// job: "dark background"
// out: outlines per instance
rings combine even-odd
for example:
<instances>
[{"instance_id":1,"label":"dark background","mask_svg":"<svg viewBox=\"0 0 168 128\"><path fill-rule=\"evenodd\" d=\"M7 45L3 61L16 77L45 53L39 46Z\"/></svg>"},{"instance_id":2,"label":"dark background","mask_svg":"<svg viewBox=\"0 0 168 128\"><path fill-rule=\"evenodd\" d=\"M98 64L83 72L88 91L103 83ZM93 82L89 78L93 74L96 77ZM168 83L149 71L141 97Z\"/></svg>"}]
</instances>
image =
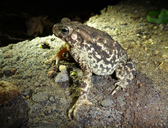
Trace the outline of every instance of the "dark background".
<instances>
[{"instance_id":1,"label":"dark background","mask_svg":"<svg viewBox=\"0 0 168 128\"><path fill-rule=\"evenodd\" d=\"M5 46L11 43L16 43L27 39L31 39L37 36L46 36L52 34L52 27L54 23L60 22L60 21L63 17L67 17L71 19L72 20L76 20L82 22L87 21L89 17L96 14L100 14L100 10L101 10L110 5L115 5L120 3L122 1L118 0L101 0L103 1L95 0L80 0L76 1L70 0L33 0L35 1L27 0L1 0L0 3L0 46ZM158 8L158 10L162 8L166 8L168 4L168 0L127 0L129 5L129 3L135 3L142 4L146 2L149 2L150 5L159 7Z\"/></svg>"}]
</instances>

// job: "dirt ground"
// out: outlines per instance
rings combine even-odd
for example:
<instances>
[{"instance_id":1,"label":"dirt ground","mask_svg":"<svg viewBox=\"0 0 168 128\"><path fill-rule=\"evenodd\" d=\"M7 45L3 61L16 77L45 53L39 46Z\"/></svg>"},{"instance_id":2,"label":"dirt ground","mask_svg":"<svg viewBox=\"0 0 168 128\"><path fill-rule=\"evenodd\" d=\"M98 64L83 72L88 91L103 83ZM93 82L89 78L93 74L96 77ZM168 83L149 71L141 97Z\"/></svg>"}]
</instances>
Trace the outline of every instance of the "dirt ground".
<instances>
[{"instance_id":1,"label":"dirt ground","mask_svg":"<svg viewBox=\"0 0 168 128\"><path fill-rule=\"evenodd\" d=\"M148 6L148 3L137 4L127 1L114 6L109 6L101 11L101 15L96 15L90 18L86 23L86 24L107 32L117 41L120 43L123 48L127 50L128 56L137 61L137 72L135 78L126 89L124 92L121 88L113 97L110 93L114 88L113 84L117 81L111 76L102 76L92 75L92 81L93 85L89 94L88 98L94 105L83 105L79 109L75 120L70 120L67 115L68 110L71 108L76 101L80 93L81 77L81 71L79 66L74 62L61 61L59 65L65 65L67 68L69 81L55 82L55 78L60 72L59 70L55 71L50 77L47 76L48 72L53 68L53 65L48 65L44 63L50 57L55 54L63 42L52 35L47 37L39 38L38 37L30 41L27 40L16 44L12 44L5 47L0 47L0 80L11 82L19 88L19 94L13 100L0 106L0 127L5 128L15 127L26 128L26 127L33 128L67 127L86 128L105 127L103 128L118 127L168 127L168 76L168 49L165 47L168 47L168 24L159 24L149 23L146 19L147 12L150 10L154 10L157 8ZM72 72L76 72L76 75L71 75Z\"/></svg>"}]
</instances>

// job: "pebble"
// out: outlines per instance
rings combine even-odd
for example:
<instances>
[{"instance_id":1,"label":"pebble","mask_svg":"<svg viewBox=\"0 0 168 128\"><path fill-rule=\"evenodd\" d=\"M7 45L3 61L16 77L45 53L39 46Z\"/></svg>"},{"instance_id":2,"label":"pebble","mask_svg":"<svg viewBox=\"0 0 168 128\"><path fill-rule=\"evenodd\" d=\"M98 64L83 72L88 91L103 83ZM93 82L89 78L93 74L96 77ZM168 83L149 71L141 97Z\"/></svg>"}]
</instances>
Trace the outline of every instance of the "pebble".
<instances>
[{"instance_id":1,"label":"pebble","mask_svg":"<svg viewBox=\"0 0 168 128\"><path fill-rule=\"evenodd\" d=\"M105 107L111 106L113 103L114 102L110 99L105 99L101 101L101 105Z\"/></svg>"},{"instance_id":2,"label":"pebble","mask_svg":"<svg viewBox=\"0 0 168 128\"><path fill-rule=\"evenodd\" d=\"M16 71L16 69L12 68L14 69L11 69L12 74L14 75Z\"/></svg>"},{"instance_id":3,"label":"pebble","mask_svg":"<svg viewBox=\"0 0 168 128\"><path fill-rule=\"evenodd\" d=\"M165 59L168 59L168 53L165 53L161 56Z\"/></svg>"},{"instance_id":4,"label":"pebble","mask_svg":"<svg viewBox=\"0 0 168 128\"><path fill-rule=\"evenodd\" d=\"M39 109L42 109L42 106L41 105L36 103L37 104L35 104L31 107L31 111L35 113L37 113L41 110Z\"/></svg>"},{"instance_id":5,"label":"pebble","mask_svg":"<svg viewBox=\"0 0 168 128\"><path fill-rule=\"evenodd\" d=\"M83 73L81 69L77 69L76 72L77 72L77 76L81 79L83 78Z\"/></svg>"},{"instance_id":6,"label":"pebble","mask_svg":"<svg viewBox=\"0 0 168 128\"><path fill-rule=\"evenodd\" d=\"M59 68L60 71L65 70L66 70L66 66L64 65L60 65Z\"/></svg>"},{"instance_id":7,"label":"pebble","mask_svg":"<svg viewBox=\"0 0 168 128\"><path fill-rule=\"evenodd\" d=\"M160 24L159 27L161 30L164 30L164 25L162 24Z\"/></svg>"},{"instance_id":8,"label":"pebble","mask_svg":"<svg viewBox=\"0 0 168 128\"><path fill-rule=\"evenodd\" d=\"M61 69L61 70L60 74L59 72L55 79L55 82L64 82L69 80L69 78L66 68Z\"/></svg>"},{"instance_id":9,"label":"pebble","mask_svg":"<svg viewBox=\"0 0 168 128\"><path fill-rule=\"evenodd\" d=\"M12 76L13 74L10 69L3 69L3 74L4 72L5 76Z\"/></svg>"},{"instance_id":10,"label":"pebble","mask_svg":"<svg viewBox=\"0 0 168 128\"><path fill-rule=\"evenodd\" d=\"M32 100L35 102L42 102L48 100L48 94L45 90L44 92L40 92L35 94L34 96L33 94Z\"/></svg>"},{"instance_id":11,"label":"pebble","mask_svg":"<svg viewBox=\"0 0 168 128\"><path fill-rule=\"evenodd\" d=\"M22 95L25 96L32 94L31 93L31 89L27 89L26 91L25 89L23 93L22 91Z\"/></svg>"},{"instance_id":12,"label":"pebble","mask_svg":"<svg viewBox=\"0 0 168 128\"><path fill-rule=\"evenodd\" d=\"M55 97L50 97L49 100L53 102L55 101L54 98Z\"/></svg>"},{"instance_id":13,"label":"pebble","mask_svg":"<svg viewBox=\"0 0 168 128\"><path fill-rule=\"evenodd\" d=\"M47 75L50 79L51 78L55 75L55 71L53 70L49 71L48 71Z\"/></svg>"}]
</instances>

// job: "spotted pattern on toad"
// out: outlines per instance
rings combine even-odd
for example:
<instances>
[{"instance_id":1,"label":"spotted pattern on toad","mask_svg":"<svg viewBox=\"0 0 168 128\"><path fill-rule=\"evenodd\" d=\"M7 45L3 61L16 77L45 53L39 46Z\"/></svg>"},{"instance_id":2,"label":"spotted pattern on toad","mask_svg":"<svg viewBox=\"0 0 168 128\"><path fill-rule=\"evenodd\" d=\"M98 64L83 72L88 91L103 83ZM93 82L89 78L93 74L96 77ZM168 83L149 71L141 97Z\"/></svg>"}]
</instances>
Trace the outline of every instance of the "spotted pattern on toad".
<instances>
[{"instance_id":1,"label":"spotted pattern on toad","mask_svg":"<svg viewBox=\"0 0 168 128\"><path fill-rule=\"evenodd\" d=\"M57 66L61 57L59 56L62 51L62 49L65 50L69 51L74 60L79 63L84 75L83 75L80 95L77 101L69 111L68 114L69 118L72 119L72 115L75 118L78 108L83 104L88 104L92 105L92 104L87 98L88 95L92 84L91 80L92 74L93 73L97 75L110 75L114 73L115 73L118 80L115 84L115 88L112 92L112 96L116 93L119 88L125 88L134 77L135 73L135 61L129 60L127 58L127 54L125 50L121 47L119 43L113 40L111 36L107 33L103 31L101 31L92 27L90 27L79 22L73 21L67 18L63 18L60 23L54 25L53 28L53 32L55 36L65 41L65 43L61 48L59 52L55 55Z\"/></svg>"}]
</instances>

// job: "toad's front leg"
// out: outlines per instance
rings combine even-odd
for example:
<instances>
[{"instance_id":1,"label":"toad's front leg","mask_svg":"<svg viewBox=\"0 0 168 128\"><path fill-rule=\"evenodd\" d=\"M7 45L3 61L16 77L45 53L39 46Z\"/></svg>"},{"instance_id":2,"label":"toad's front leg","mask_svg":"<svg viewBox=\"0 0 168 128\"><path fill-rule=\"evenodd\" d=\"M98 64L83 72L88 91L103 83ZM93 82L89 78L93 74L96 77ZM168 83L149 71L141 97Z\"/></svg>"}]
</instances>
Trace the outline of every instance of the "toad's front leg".
<instances>
[{"instance_id":1,"label":"toad's front leg","mask_svg":"<svg viewBox=\"0 0 168 128\"><path fill-rule=\"evenodd\" d=\"M68 52L70 52L70 46L66 43L63 45L62 45L56 54L56 56L55 54L52 58L45 61L45 64L51 64L54 60L56 63L56 65L57 67L60 60L64 60L68 59L64 57L63 54L63 53Z\"/></svg>"},{"instance_id":2,"label":"toad's front leg","mask_svg":"<svg viewBox=\"0 0 168 128\"><path fill-rule=\"evenodd\" d=\"M68 115L69 118L72 119L72 115L75 119L76 113L77 111L80 106L84 104L91 105L93 104L89 101L88 101L87 97L89 93L91 86L92 83L91 82L92 72L91 74L90 70L86 70L82 72L84 72L84 75L82 81L83 81L82 84L80 95L77 101L71 109L69 110Z\"/></svg>"}]
</instances>

